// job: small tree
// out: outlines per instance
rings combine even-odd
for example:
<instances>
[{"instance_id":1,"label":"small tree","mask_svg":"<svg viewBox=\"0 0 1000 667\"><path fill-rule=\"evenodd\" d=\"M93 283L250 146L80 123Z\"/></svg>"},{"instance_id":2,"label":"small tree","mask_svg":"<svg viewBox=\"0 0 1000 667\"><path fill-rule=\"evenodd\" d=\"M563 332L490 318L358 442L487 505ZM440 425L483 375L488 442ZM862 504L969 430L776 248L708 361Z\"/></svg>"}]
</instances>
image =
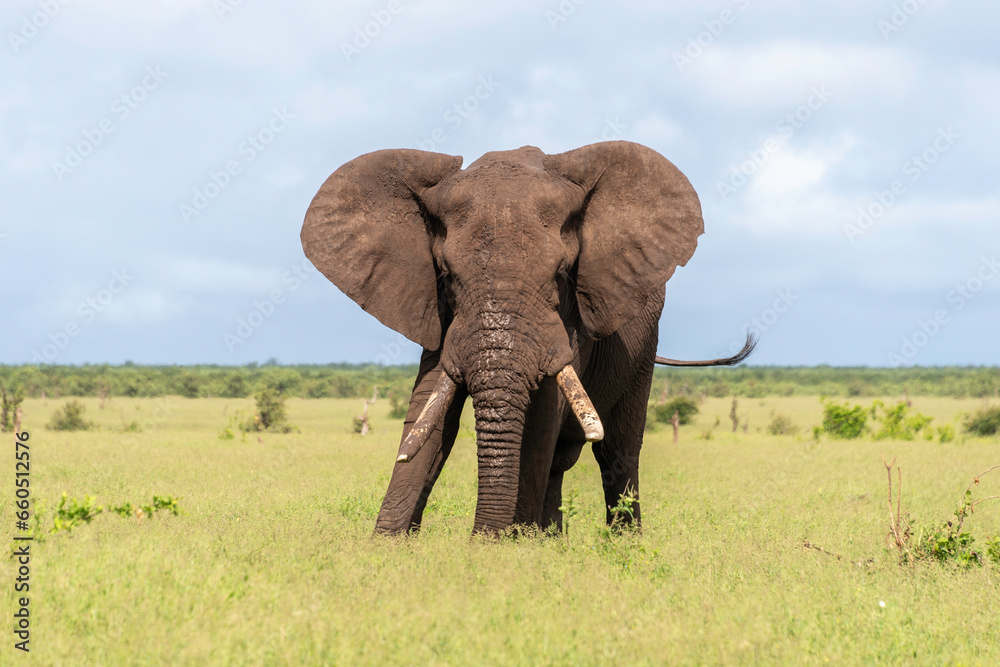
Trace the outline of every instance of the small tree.
<instances>
[{"instance_id":1,"label":"small tree","mask_svg":"<svg viewBox=\"0 0 1000 667\"><path fill-rule=\"evenodd\" d=\"M698 406L694 399L684 396L678 396L664 403L662 403L652 406L654 421L666 424L671 423L674 412L678 413L679 422L682 426L690 423L693 416L699 412Z\"/></svg>"},{"instance_id":2,"label":"small tree","mask_svg":"<svg viewBox=\"0 0 1000 667\"><path fill-rule=\"evenodd\" d=\"M47 425L48 429L56 431L68 431L89 430L94 424L88 421L84 418L85 406L79 402L74 400L67 403L60 409L55 412Z\"/></svg>"},{"instance_id":3,"label":"small tree","mask_svg":"<svg viewBox=\"0 0 1000 667\"><path fill-rule=\"evenodd\" d=\"M897 440L913 440L918 432L929 426L932 418L918 413L912 416L908 414L909 408L907 402L902 401L889 409L880 401L874 401L872 408L873 419L879 409L884 410L881 420L881 426L874 436L876 440L888 439Z\"/></svg>"},{"instance_id":4,"label":"small tree","mask_svg":"<svg viewBox=\"0 0 1000 667\"><path fill-rule=\"evenodd\" d=\"M22 388L18 386L10 390L5 386L0 383L0 431L7 432L12 432L15 428L14 424L16 415L19 409L20 404L24 401L24 393Z\"/></svg>"},{"instance_id":5,"label":"small tree","mask_svg":"<svg viewBox=\"0 0 1000 667\"><path fill-rule=\"evenodd\" d=\"M244 426L244 431L268 431L282 433L289 433L294 429L287 421L285 399L274 387L266 387L255 396L256 402L256 411L252 419L248 420Z\"/></svg>"},{"instance_id":6,"label":"small tree","mask_svg":"<svg viewBox=\"0 0 1000 667\"><path fill-rule=\"evenodd\" d=\"M799 430L788 416L780 413L772 413L772 420L767 428L767 432L772 435L793 435Z\"/></svg>"},{"instance_id":7,"label":"small tree","mask_svg":"<svg viewBox=\"0 0 1000 667\"><path fill-rule=\"evenodd\" d=\"M964 430L968 433L978 436L989 436L996 435L1000 430L1000 406L994 406L994 407L982 409L967 419L964 425Z\"/></svg>"},{"instance_id":8,"label":"small tree","mask_svg":"<svg viewBox=\"0 0 1000 667\"><path fill-rule=\"evenodd\" d=\"M864 433L870 410L860 406L851 407L846 404L840 405L831 401L824 404L824 415L821 430L835 438L850 439L859 438Z\"/></svg>"}]
</instances>

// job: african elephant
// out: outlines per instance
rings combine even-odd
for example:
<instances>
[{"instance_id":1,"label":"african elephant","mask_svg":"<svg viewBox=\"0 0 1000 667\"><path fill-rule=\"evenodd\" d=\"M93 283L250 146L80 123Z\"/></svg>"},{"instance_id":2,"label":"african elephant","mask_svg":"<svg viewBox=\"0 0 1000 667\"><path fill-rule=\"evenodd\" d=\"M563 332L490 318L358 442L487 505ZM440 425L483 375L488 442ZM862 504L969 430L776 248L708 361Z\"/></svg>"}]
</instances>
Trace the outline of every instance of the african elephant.
<instances>
[{"instance_id":1,"label":"african elephant","mask_svg":"<svg viewBox=\"0 0 1000 667\"><path fill-rule=\"evenodd\" d=\"M453 446L465 398L472 396L477 434L478 495L473 532L496 533L514 524L561 525L561 480L590 440L601 471L609 517L623 492L638 495L638 464L654 362L672 363L656 357L658 322L664 302L664 283L692 256L703 227L698 196L682 172L655 151L634 143L613 140L550 156L534 147L486 154L463 170L461 157L409 149L375 151L352 160L335 171L320 188L307 211L301 234L305 254L328 278L366 311L424 348L409 406L400 451L376 525L377 532L400 532L419 527L427 497ZM690 365L733 364L747 357L754 344L750 341L736 357L703 362L672 362ZM641 521L637 504L626 520Z\"/></svg>"}]
</instances>

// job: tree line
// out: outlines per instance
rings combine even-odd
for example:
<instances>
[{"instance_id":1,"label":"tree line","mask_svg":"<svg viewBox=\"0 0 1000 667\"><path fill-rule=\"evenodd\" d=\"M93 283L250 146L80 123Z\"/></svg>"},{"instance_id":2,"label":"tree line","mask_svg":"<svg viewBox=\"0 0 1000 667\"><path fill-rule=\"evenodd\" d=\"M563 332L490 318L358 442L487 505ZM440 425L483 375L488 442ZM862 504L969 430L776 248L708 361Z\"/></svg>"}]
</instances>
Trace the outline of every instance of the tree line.
<instances>
[{"instance_id":1,"label":"tree line","mask_svg":"<svg viewBox=\"0 0 1000 667\"><path fill-rule=\"evenodd\" d=\"M307 398L369 398L376 386L380 397L408 397L417 371L416 365L392 366L340 364L316 365L251 364L244 366L146 366L127 363L123 365L50 365L0 366L0 387L23 392L26 397L148 397L163 396L244 398L269 387L283 395ZM1000 367L910 367L906 368L745 366L736 368L690 369L656 368L650 397L690 395L757 397L807 395L838 397L867 397L909 395L987 398L1000 396Z\"/></svg>"}]
</instances>

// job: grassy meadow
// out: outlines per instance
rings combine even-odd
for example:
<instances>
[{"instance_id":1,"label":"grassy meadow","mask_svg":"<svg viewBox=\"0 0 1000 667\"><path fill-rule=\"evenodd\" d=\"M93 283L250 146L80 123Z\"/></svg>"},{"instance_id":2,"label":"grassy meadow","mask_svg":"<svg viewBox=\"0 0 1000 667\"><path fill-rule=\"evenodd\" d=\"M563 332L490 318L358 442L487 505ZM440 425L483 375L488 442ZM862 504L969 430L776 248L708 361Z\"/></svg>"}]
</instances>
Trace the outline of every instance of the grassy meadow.
<instances>
[{"instance_id":1,"label":"grassy meadow","mask_svg":"<svg viewBox=\"0 0 1000 667\"><path fill-rule=\"evenodd\" d=\"M93 494L101 505L148 502L154 494L179 497L182 515L139 519L104 513L90 523L32 544L32 662L39 665L584 664L1000 664L1000 566L990 562L970 569L925 562L903 566L889 549L886 473L879 456L896 457L903 474L903 507L921 527L946 520L974 475L1000 462L1000 438L929 441L814 440L810 430L821 421L818 397L741 398L738 411L749 429L731 433L729 398L707 398L675 447L669 426L647 433L641 468L644 533L612 535L605 530L598 467L587 450L563 487L579 508L565 536L494 540L469 538L475 503L475 456L471 414L433 494L419 536L403 539L374 538L371 533L397 450L401 421L388 419L389 402L381 399L370 408L372 431L366 438L353 433L352 417L361 412L361 399L288 399L288 416L300 432L218 439L235 410L252 411L253 399L167 397L149 398L81 399L98 428L74 433L50 432L43 427L63 400L27 399L23 428L30 430L32 493L54 507L64 492L77 498ZM982 399L913 398L914 408L945 425L984 405ZM1000 532L1000 506L985 502L965 524L980 544ZM15 607L14 564L6 558L0 566L6 619ZM799 429L798 435L768 435L765 428L775 413L786 414ZM0 647L0 664L21 664L9 632ZM976 495L1000 494L1000 470L984 478ZM3 502L2 524L13 527L12 503ZM807 541L841 557L803 547ZM136 420L142 433L122 432Z\"/></svg>"}]
</instances>

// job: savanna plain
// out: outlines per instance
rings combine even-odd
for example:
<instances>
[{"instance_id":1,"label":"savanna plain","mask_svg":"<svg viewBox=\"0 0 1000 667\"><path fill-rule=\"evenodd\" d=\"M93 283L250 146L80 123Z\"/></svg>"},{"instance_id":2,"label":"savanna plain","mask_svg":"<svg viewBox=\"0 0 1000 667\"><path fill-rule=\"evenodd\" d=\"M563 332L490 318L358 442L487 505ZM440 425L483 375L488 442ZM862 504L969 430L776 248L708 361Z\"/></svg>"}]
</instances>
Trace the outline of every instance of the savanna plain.
<instances>
[{"instance_id":1,"label":"savanna plain","mask_svg":"<svg viewBox=\"0 0 1000 667\"><path fill-rule=\"evenodd\" d=\"M369 409L371 432L364 438L352 426L364 402L355 398L287 399L287 413L297 431L218 437L238 409L251 414L254 399L168 397L80 399L96 428L80 432L52 432L43 427L63 400L28 398L22 430L30 430L32 494L52 511L63 495L107 506L148 503L154 495L177 498L180 514L124 515L109 512L32 544L30 661L45 665L577 664L1000 664L1000 566L985 557L980 567L928 560L902 564L890 535L887 473L879 454L897 462L902 474L901 516L920 526L939 524L952 516L973 476L1000 462L1000 439L961 435L961 415L983 407L983 399L911 397L914 409L956 429L954 441L814 438L824 408L818 396L740 398L738 431L730 426L731 398L705 398L691 424L681 426L677 445L669 425L658 425L646 435L641 462L642 534L606 530L599 471L588 446L564 484L568 531L564 534L470 539L476 494L475 436L468 410L454 451L430 499L421 533L405 539L371 535L397 450L402 420L389 418L390 402L378 399ZM964 523L979 545L1000 532L1000 503L984 502ZM15 564L7 557L0 566L5 610L15 609ZM0 653L4 665L26 661L7 631ZM972 489L977 498L1000 493L1000 470ZM13 533L13 485L7 482L1 520ZM777 413L787 417L795 434L771 435L766 428ZM14 440L7 432L6 441L9 481L14 470Z\"/></svg>"}]
</instances>

